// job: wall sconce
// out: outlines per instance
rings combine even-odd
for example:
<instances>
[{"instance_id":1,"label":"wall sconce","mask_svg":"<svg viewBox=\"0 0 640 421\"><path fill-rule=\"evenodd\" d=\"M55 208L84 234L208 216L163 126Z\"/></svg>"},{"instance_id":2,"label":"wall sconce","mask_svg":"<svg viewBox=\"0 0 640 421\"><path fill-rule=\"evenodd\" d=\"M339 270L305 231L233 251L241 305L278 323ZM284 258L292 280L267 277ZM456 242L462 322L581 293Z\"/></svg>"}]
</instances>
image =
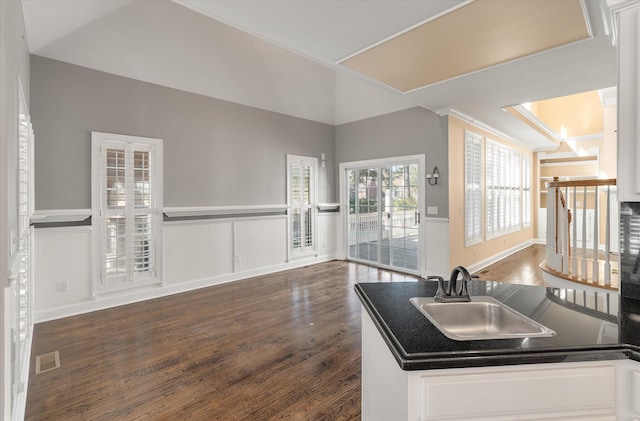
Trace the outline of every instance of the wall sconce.
<instances>
[{"instance_id":1,"label":"wall sconce","mask_svg":"<svg viewBox=\"0 0 640 421\"><path fill-rule=\"evenodd\" d=\"M426 177L427 180L429 185L437 185L438 180L439 176L439 171L437 167L438 166L434 167L432 174L427 174ZM433 179L433 183L432 181Z\"/></svg>"}]
</instances>

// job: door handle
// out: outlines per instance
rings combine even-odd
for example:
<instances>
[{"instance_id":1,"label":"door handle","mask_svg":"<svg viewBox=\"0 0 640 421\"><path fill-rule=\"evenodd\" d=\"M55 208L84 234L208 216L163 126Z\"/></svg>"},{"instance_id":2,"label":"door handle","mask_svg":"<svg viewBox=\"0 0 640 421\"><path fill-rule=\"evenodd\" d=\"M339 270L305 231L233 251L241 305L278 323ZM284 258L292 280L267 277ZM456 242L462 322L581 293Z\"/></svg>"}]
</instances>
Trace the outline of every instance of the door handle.
<instances>
[{"instance_id":1,"label":"door handle","mask_svg":"<svg viewBox=\"0 0 640 421\"><path fill-rule=\"evenodd\" d=\"M420 212L416 211L415 212L415 223L416 225L420 223Z\"/></svg>"}]
</instances>

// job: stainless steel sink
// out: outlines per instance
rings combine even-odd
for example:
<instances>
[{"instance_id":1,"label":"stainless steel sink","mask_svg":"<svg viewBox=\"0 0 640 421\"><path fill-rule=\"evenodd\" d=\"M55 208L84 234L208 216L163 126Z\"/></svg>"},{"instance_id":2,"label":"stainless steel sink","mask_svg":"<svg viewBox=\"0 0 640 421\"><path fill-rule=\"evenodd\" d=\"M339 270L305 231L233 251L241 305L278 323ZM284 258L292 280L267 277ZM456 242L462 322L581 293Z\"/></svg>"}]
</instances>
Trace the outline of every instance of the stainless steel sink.
<instances>
[{"instance_id":1,"label":"stainless steel sink","mask_svg":"<svg viewBox=\"0 0 640 421\"><path fill-rule=\"evenodd\" d=\"M473 340L504 339L534 337L548 337L557 335L554 331L527 317L491 297L485 296L471 297L471 302L452 302L446 303L436 302L434 298L426 297L417 297L409 299L444 335L454 340Z\"/></svg>"}]
</instances>

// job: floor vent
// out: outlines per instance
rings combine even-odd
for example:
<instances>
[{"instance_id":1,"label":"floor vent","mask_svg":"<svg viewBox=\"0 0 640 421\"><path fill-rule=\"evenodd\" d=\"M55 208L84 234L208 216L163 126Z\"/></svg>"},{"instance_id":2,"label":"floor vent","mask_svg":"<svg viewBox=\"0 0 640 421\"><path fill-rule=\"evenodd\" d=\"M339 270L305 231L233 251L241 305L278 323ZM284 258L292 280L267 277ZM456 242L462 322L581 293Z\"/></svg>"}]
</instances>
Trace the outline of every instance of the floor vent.
<instances>
[{"instance_id":1,"label":"floor vent","mask_svg":"<svg viewBox=\"0 0 640 421\"><path fill-rule=\"evenodd\" d=\"M38 374L59 368L60 366L60 362L59 351L55 351L46 354L40 355L36 357L36 374Z\"/></svg>"},{"instance_id":2,"label":"floor vent","mask_svg":"<svg viewBox=\"0 0 640 421\"><path fill-rule=\"evenodd\" d=\"M478 273L481 275L487 274L489 272L488 268L487 270L484 270Z\"/></svg>"}]
</instances>

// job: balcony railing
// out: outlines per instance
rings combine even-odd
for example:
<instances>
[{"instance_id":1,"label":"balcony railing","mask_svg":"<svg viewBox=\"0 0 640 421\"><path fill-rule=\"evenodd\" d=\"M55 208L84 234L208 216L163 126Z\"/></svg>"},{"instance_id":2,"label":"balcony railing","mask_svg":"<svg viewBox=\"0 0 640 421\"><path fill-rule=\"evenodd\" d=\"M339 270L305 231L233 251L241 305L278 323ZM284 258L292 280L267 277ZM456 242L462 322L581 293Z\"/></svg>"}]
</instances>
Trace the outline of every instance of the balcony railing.
<instances>
[{"instance_id":1,"label":"balcony railing","mask_svg":"<svg viewBox=\"0 0 640 421\"><path fill-rule=\"evenodd\" d=\"M378 232L382 227L382 239L393 238L405 235L404 227L416 227L418 215L414 210L408 210L406 211L397 211L392 214L384 212L381 217L378 212L354 214L350 214L348 218L350 241L361 242L378 241Z\"/></svg>"},{"instance_id":2,"label":"balcony railing","mask_svg":"<svg viewBox=\"0 0 640 421\"><path fill-rule=\"evenodd\" d=\"M567 280L601 288L618 290L618 217L615 179L607 179L568 181L558 181L557 177L551 182L547 183L547 244L546 259L540 267L551 274Z\"/></svg>"}]
</instances>

